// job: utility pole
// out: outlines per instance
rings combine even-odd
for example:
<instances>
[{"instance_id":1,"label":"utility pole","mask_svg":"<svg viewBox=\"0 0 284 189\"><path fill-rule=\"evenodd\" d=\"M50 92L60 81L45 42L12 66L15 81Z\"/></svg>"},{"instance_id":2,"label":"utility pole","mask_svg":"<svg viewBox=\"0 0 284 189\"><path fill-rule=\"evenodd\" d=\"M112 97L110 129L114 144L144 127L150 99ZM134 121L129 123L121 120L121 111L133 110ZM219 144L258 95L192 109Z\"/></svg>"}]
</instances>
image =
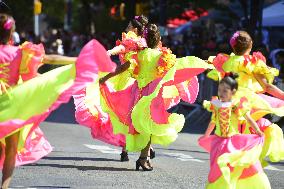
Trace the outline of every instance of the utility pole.
<instances>
[{"instance_id":1,"label":"utility pole","mask_svg":"<svg viewBox=\"0 0 284 189\"><path fill-rule=\"evenodd\" d=\"M42 5L40 1L41 0L34 0L34 32L36 36L39 36L39 16L41 13Z\"/></svg>"}]
</instances>

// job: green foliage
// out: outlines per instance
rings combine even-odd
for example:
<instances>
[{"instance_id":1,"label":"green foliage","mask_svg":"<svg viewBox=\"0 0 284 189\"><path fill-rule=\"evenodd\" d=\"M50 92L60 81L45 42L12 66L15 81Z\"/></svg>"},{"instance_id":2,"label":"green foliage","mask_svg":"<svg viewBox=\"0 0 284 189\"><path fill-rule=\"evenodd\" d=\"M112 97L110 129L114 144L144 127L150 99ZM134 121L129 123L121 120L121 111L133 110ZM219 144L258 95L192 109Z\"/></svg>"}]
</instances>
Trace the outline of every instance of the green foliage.
<instances>
[{"instance_id":1,"label":"green foliage","mask_svg":"<svg viewBox=\"0 0 284 189\"><path fill-rule=\"evenodd\" d=\"M63 27L64 21L64 17L66 9L65 4L65 0L41 0L42 4L42 14L45 14L46 16L46 20L49 24L50 27L54 27L58 28L59 27Z\"/></svg>"}]
</instances>

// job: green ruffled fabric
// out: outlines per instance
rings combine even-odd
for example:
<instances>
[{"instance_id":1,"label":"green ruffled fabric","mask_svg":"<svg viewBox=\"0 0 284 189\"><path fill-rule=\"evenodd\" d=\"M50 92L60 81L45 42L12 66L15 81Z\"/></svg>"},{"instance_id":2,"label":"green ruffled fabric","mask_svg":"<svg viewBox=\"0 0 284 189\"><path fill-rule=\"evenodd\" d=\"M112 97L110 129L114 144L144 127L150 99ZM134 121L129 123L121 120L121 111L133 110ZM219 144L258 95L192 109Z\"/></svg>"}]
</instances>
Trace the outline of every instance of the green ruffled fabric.
<instances>
[{"instance_id":1,"label":"green ruffled fabric","mask_svg":"<svg viewBox=\"0 0 284 189\"><path fill-rule=\"evenodd\" d=\"M16 86L9 89L7 93L0 95L0 122L4 122L8 120L18 119L21 120L27 120L33 116L42 114L56 101L62 92L71 87L74 82L75 77L76 73L76 69L75 65L67 65L56 69L37 77L22 83ZM28 124L16 130L3 138L0 139L3 144L5 144L5 138L19 131L18 151L19 150L23 149L27 137L33 124Z\"/></svg>"},{"instance_id":2,"label":"green ruffled fabric","mask_svg":"<svg viewBox=\"0 0 284 189\"><path fill-rule=\"evenodd\" d=\"M71 87L74 81L76 73L75 65L68 65L56 69L46 73L34 79L25 82L17 86L12 88L6 93L0 96L0 122L3 122L7 120L18 119L25 120L29 118L34 115L38 115L42 113L56 101L60 94L70 87ZM24 107L30 107L26 109L21 109Z\"/></svg>"},{"instance_id":3,"label":"green ruffled fabric","mask_svg":"<svg viewBox=\"0 0 284 189\"><path fill-rule=\"evenodd\" d=\"M164 88L164 84L175 79L176 71L184 69L196 68L209 69L213 69L212 65L207 64L206 62L196 57L185 57L176 59L176 63L168 71L161 80L152 93L147 96L143 96L133 108L131 115L132 123L135 129L139 133L133 135L128 133L128 126L122 123L113 111L107 104L103 98L101 98L101 103L103 110L109 114L113 127L114 134L124 134L126 137L126 149L129 151L140 151L145 148L149 141L153 144L168 145L177 139L177 133L181 131L184 125L185 120L183 115L172 113L168 118L168 122L165 124L159 124L152 120L151 116L150 107L152 102L158 95L161 90L163 90L163 94L167 94L167 96L176 96L176 90L172 90L169 86ZM152 49L145 49L137 54L139 62L139 71L136 77L140 90L158 77L156 75L157 71L157 64L162 54L160 51ZM130 59L136 54L131 52L126 55L126 59L131 62L130 73L134 70L137 65L136 60ZM116 84L115 76L111 82ZM189 79L188 77L184 77L184 80Z\"/></svg>"},{"instance_id":4,"label":"green ruffled fabric","mask_svg":"<svg viewBox=\"0 0 284 189\"><path fill-rule=\"evenodd\" d=\"M269 158L271 162L278 162L284 159L284 148L283 143L284 145L283 133L282 129L277 125L275 124L273 124L264 130L265 139L261 154L260 159L263 167L268 165L268 163L265 159L265 157L268 157Z\"/></svg>"}]
</instances>

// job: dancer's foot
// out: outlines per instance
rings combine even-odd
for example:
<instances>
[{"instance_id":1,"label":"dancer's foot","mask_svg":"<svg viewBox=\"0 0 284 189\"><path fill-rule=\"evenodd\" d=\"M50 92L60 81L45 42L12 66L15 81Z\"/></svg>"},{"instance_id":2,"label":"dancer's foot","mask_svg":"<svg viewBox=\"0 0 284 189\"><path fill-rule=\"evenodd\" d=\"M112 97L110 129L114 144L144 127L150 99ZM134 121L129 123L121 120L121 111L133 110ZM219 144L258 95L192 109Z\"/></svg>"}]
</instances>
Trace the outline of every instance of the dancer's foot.
<instances>
[{"instance_id":1,"label":"dancer's foot","mask_svg":"<svg viewBox=\"0 0 284 189\"><path fill-rule=\"evenodd\" d=\"M153 167L149 167L147 157L139 157L139 158L136 162L136 171L139 171L139 168L142 167L142 170L145 171L152 171L153 169Z\"/></svg>"},{"instance_id":2,"label":"dancer's foot","mask_svg":"<svg viewBox=\"0 0 284 189\"><path fill-rule=\"evenodd\" d=\"M148 155L147 160L147 165L151 168L153 169L153 167L151 163L150 157Z\"/></svg>"},{"instance_id":3,"label":"dancer's foot","mask_svg":"<svg viewBox=\"0 0 284 189\"><path fill-rule=\"evenodd\" d=\"M121 162L129 161L128 155L127 151L121 151L123 152L119 155L121 155L121 160L120 158Z\"/></svg>"}]
</instances>

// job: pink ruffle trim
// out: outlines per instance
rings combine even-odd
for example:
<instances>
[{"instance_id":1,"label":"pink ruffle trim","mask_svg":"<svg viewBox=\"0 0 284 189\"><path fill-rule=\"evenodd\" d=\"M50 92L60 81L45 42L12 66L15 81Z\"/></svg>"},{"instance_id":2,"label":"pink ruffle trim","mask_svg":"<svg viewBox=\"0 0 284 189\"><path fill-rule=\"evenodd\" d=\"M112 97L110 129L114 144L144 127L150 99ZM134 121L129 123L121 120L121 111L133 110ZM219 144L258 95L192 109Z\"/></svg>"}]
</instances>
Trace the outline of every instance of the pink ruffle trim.
<instances>
[{"instance_id":1,"label":"pink ruffle trim","mask_svg":"<svg viewBox=\"0 0 284 189\"><path fill-rule=\"evenodd\" d=\"M106 143L116 146L124 147L125 145L125 136L120 134L116 135L113 132L113 128L109 117L108 114L103 112L100 107L95 105L93 106L97 111L97 115L93 115L89 110L85 103L85 100L86 94L85 90L82 90L80 94L73 96L74 98L74 102L76 109L75 116L78 123L91 129L92 138L100 140ZM98 97L93 97L96 98L100 98Z\"/></svg>"},{"instance_id":2,"label":"pink ruffle trim","mask_svg":"<svg viewBox=\"0 0 284 189\"><path fill-rule=\"evenodd\" d=\"M75 80L73 84L70 88L66 90L58 97L57 101L52 104L50 108L43 113L38 115L35 115L26 120L21 120L17 119L9 120L0 123L0 128L5 128L6 132L5 133L1 132L0 138L4 137L8 134L26 125L30 124L34 125L30 132L28 138L31 137L31 133L36 131L40 123L46 119L49 114L57 108L63 103L67 103L72 95L76 94L88 85L89 83L94 81L97 77L98 70L106 70L106 71L115 69L115 64L110 61L110 58L106 55L106 51L102 45L95 40L92 40L85 46L80 54L78 59L76 63L76 76ZM17 157L17 160L19 160L18 165L26 164L31 162L30 157L34 161L38 160L36 157L40 158L45 155L46 155L48 151L51 151L51 147L47 145L43 146L41 145L37 146L37 141L32 141L34 142L26 143L25 149L34 149L33 151L27 152L23 154L18 154L18 156L21 155L21 157ZM42 144L47 144L42 136L41 140L38 140L39 143L41 141ZM42 148L42 152L41 152L40 147ZM33 154L36 153L36 155Z\"/></svg>"}]
</instances>

